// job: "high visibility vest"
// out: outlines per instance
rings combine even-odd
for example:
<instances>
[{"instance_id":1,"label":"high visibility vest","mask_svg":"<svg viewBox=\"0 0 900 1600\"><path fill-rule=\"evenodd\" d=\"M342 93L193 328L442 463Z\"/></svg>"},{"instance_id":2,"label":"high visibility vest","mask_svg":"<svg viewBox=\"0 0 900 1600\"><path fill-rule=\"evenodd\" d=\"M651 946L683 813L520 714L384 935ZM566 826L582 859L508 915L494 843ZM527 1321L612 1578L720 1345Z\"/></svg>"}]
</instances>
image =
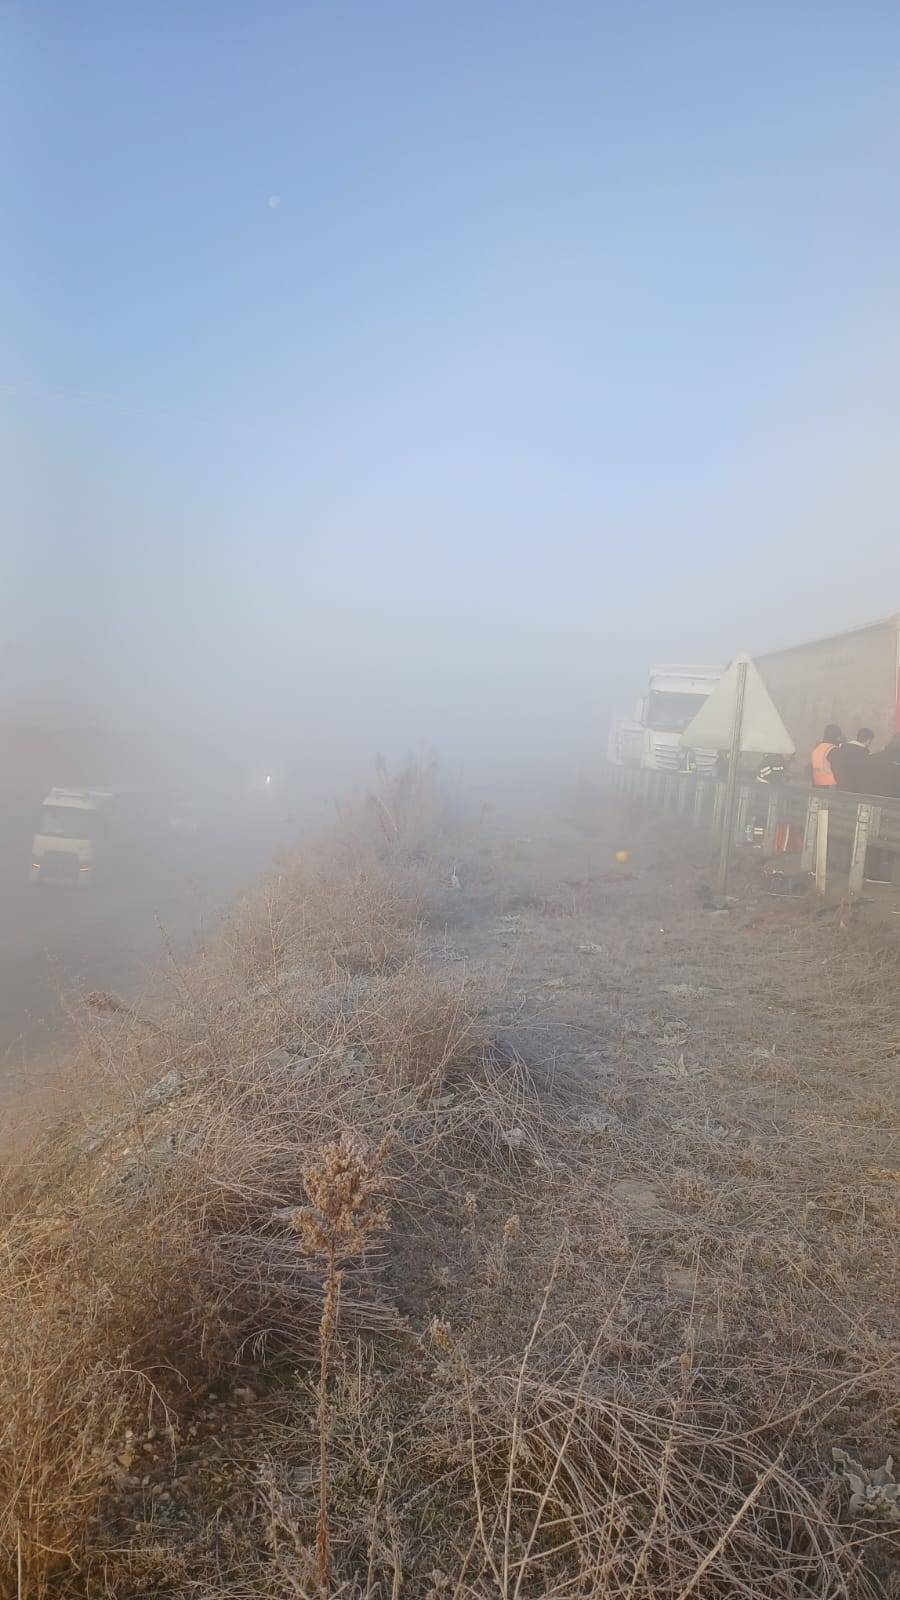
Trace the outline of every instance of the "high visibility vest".
<instances>
[{"instance_id":1,"label":"high visibility vest","mask_svg":"<svg viewBox=\"0 0 900 1600\"><path fill-rule=\"evenodd\" d=\"M836 779L828 759L828 755L836 746L832 743L823 740L812 751L810 761L812 785L818 787L828 787L836 785Z\"/></svg>"}]
</instances>

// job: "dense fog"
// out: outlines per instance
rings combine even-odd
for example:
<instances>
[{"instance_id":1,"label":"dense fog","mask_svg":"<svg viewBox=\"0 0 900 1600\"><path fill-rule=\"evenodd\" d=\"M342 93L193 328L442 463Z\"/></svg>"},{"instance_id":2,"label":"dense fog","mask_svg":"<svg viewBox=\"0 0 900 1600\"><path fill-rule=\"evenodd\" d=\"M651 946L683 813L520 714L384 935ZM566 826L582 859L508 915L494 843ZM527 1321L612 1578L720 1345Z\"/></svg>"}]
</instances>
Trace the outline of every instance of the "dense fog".
<instances>
[{"instance_id":1,"label":"dense fog","mask_svg":"<svg viewBox=\"0 0 900 1600\"><path fill-rule=\"evenodd\" d=\"M287 767L338 782L384 750L427 737L454 763L588 766L603 746L609 709L631 703L653 659L715 662L869 620L896 604L897 263L894 14L756 8L742 15L699 3L664 14L639 7L205 6L9 8L4 19L6 241L3 464L9 558L2 635L3 720L100 725L168 758Z\"/></svg>"},{"instance_id":2,"label":"dense fog","mask_svg":"<svg viewBox=\"0 0 900 1600\"><path fill-rule=\"evenodd\" d=\"M612 711L630 712L654 662L725 662L864 622L897 608L896 441L899 418L896 60L900 17L890 9L603 5L237 4L131 7L7 6L2 21L4 236L1 458L7 553L0 646L0 869L4 884L2 988L16 1006L49 951L64 975L123 927L175 915L149 866L143 900L124 875L91 936L62 901L36 903L25 888L37 810L50 785L146 785L241 821L230 840L200 827L182 868L221 900L260 870L275 837L321 813L345 787L424 744L471 782L555 783L597 774Z\"/></svg>"}]
</instances>

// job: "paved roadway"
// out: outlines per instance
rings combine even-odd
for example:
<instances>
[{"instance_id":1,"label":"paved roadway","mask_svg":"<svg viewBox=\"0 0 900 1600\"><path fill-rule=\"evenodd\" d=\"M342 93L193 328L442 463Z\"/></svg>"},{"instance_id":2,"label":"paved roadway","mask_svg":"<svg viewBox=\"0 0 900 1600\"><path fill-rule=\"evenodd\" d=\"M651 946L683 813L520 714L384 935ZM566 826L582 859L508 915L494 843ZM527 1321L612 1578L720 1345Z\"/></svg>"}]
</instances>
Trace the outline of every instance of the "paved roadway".
<instances>
[{"instance_id":1,"label":"paved roadway","mask_svg":"<svg viewBox=\"0 0 900 1600\"><path fill-rule=\"evenodd\" d=\"M213 930L241 892L257 882L290 829L258 826L258 819L243 818L215 831L178 838L159 861L138 863L126 878L81 890L28 882L29 842L6 838L0 851L0 1114L8 1115L50 1076L71 1028L66 1008L66 999L97 988L130 1000L159 988L159 974L167 960L167 948L185 957Z\"/></svg>"}]
</instances>

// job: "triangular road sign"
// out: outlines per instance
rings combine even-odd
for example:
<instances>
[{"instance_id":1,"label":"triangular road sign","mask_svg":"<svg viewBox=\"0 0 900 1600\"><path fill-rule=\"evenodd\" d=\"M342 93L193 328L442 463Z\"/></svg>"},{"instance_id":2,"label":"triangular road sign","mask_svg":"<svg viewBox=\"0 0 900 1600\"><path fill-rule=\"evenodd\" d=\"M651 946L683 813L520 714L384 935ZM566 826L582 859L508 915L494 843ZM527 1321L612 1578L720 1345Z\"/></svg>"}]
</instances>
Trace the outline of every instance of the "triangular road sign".
<instances>
[{"instance_id":1,"label":"triangular road sign","mask_svg":"<svg viewBox=\"0 0 900 1600\"><path fill-rule=\"evenodd\" d=\"M747 655L739 655L731 662L716 687L681 735L680 742L684 748L730 751L737 695L738 667L741 662L747 662L747 670L740 747L742 753L789 756L794 754L795 746L753 661Z\"/></svg>"}]
</instances>

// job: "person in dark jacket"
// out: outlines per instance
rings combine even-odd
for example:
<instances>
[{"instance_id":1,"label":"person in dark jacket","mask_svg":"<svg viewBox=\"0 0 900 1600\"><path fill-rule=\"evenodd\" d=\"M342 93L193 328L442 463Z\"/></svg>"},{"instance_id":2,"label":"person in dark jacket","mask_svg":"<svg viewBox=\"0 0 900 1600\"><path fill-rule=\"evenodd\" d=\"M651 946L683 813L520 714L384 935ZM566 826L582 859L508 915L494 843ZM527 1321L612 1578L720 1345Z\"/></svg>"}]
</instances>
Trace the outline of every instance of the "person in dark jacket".
<instances>
[{"instance_id":1,"label":"person in dark jacket","mask_svg":"<svg viewBox=\"0 0 900 1600\"><path fill-rule=\"evenodd\" d=\"M787 774L787 764L783 756L776 754L771 754L764 757L756 773L756 781L763 784L780 784L785 781Z\"/></svg>"},{"instance_id":2,"label":"person in dark jacket","mask_svg":"<svg viewBox=\"0 0 900 1600\"><path fill-rule=\"evenodd\" d=\"M900 733L896 733L884 750L868 758L867 778L868 792L874 795L890 798L900 799Z\"/></svg>"},{"instance_id":3,"label":"person in dark jacket","mask_svg":"<svg viewBox=\"0 0 900 1600\"><path fill-rule=\"evenodd\" d=\"M896 799L900 799L900 734L895 734L885 749L869 757L866 773L868 792L874 796ZM866 859L866 879L871 882L892 882L894 868L894 859L891 853L874 845L869 846Z\"/></svg>"},{"instance_id":4,"label":"person in dark jacket","mask_svg":"<svg viewBox=\"0 0 900 1600\"><path fill-rule=\"evenodd\" d=\"M855 739L844 741L833 748L828 757L838 788L853 793L869 793L871 780L869 771L871 759L869 751L874 737L874 730L864 727L858 730Z\"/></svg>"}]
</instances>

